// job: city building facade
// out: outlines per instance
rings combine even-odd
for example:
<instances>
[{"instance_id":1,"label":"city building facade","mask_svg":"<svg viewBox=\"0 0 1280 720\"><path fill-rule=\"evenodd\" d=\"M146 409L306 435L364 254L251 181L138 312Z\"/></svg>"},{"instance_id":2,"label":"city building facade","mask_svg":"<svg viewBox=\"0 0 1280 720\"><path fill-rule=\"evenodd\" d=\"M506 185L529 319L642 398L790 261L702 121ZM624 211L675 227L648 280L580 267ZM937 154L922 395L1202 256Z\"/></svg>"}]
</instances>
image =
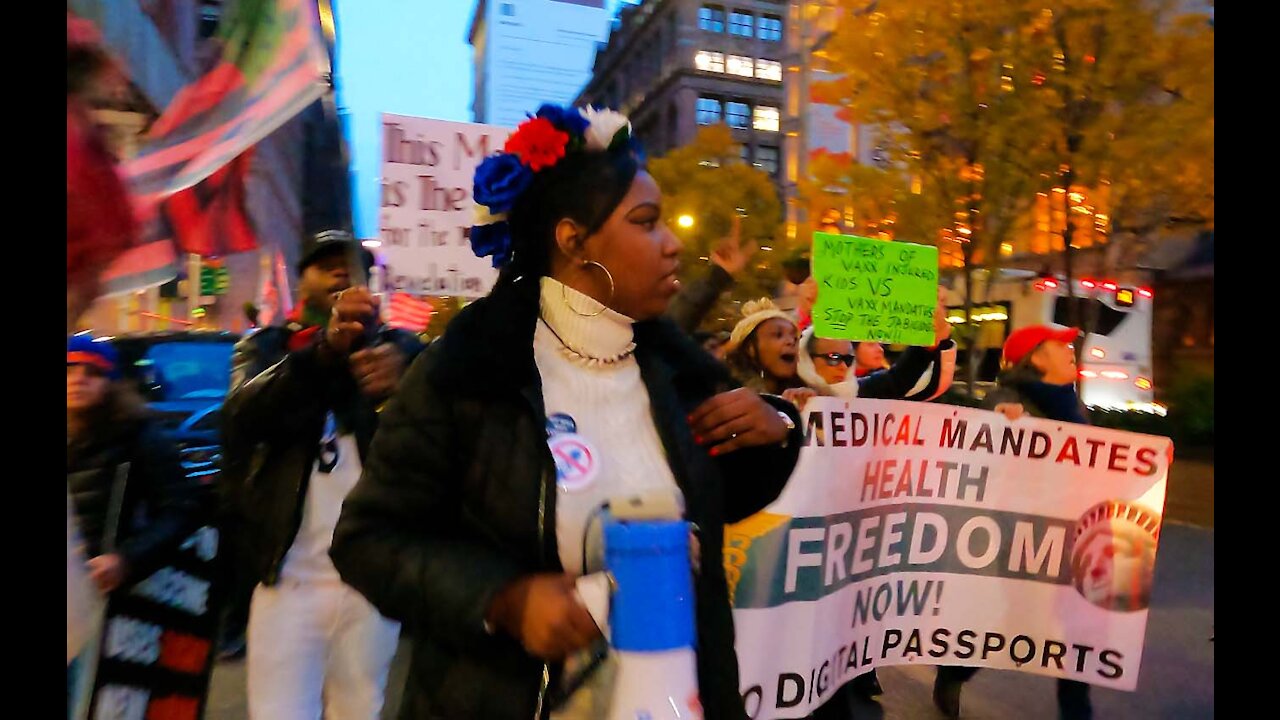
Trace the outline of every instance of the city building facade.
<instances>
[{"instance_id":1,"label":"city building facade","mask_svg":"<svg viewBox=\"0 0 1280 720\"><path fill-rule=\"evenodd\" d=\"M622 7L608 40L597 52L592 75L576 102L616 108L630 116L637 136L651 155L660 155L692 140L701 125L726 124L742 147L743 159L768 172L777 182L784 174L782 143L783 64L787 3L768 0L647 0L639 5Z\"/></svg>"},{"instance_id":2,"label":"city building facade","mask_svg":"<svg viewBox=\"0 0 1280 720\"><path fill-rule=\"evenodd\" d=\"M467 39L473 49L474 87L472 118L475 122L511 127L520 123L543 102L570 104L590 76L596 47L609 33L609 15L603 0L477 0Z\"/></svg>"}]
</instances>

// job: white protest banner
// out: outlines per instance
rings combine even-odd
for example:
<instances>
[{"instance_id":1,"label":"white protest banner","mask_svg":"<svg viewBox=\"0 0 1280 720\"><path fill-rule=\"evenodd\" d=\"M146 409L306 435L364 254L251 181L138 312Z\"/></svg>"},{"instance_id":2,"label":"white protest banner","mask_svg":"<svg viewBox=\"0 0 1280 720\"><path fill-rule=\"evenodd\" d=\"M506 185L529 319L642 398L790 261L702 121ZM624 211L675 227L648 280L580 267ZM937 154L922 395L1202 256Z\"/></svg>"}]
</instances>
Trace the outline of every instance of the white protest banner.
<instances>
[{"instance_id":1,"label":"white protest banner","mask_svg":"<svg viewBox=\"0 0 1280 720\"><path fill-rule=\"evenodd\" d=\"M725 529L725 567L733 604L743 699L751 718L802 718L845 682L873 667L891 665L964 665L1019 670L1127 690L1135 689L1141 659L1172 444L1169 439L1026 417L1011 421L996 413L952 406L898 401L815 398L805 408L806 441L794 473L780 497L764 511Z\"/></svg>"},{"instance_id":2,"label":"white protest banner","mask_svg":"<svg viewBox=\"0 0 1280 720\"><path fill-rule=\"evenodd\" d=\"M472 180L476 166L487 156L500 150L511 130L499 127L384 114L382 135L381 206L379 212L379 237L387 268L385 281L388 290L407 292L414 295L481 297L487 294L498 276L489 258L476 258L471 249L469 239L473 218Z\"/></svg>"}]
</instances>

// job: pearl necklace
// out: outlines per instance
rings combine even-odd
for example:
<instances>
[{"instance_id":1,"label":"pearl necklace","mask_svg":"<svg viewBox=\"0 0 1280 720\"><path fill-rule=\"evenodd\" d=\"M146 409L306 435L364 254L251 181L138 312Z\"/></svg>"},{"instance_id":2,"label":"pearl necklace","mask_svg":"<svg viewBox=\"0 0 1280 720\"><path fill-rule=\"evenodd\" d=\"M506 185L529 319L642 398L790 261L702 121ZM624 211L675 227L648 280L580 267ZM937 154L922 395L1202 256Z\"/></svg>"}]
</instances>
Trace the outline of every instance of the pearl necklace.
<instances>
[{"instance_id":1,"label":"pearl necklace","mask_svg":"<svg viewBox=\"0 0 1280 720\"><path fill-rule=\"evenodd\" d=\"M560 344L560 351L568 359L588 367L594 367L614 365L628 358L635 352L636 346L634 341L630 342L622 352L614 356L605 358L599 358L588 355L570 346L543 317L539 317L540 321L552 334Z\"/></svg>"}]
</instances>

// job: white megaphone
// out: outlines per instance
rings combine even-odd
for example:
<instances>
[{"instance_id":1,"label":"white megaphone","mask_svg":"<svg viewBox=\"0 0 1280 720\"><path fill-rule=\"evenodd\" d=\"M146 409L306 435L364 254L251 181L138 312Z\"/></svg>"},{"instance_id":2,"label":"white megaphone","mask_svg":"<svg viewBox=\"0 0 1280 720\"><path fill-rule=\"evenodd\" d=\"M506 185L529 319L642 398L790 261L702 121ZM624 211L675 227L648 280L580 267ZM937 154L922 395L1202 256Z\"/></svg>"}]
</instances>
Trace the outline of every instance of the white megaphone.
<instances>
[{"instance_id":1,"label":"white megaphone","mask_svg":"<svg viewBox=\"0 0 1280 720\"><path fill-rule=\"evenodd\" d=\"M635 502L612 503L610 516L603 525L606 574L583 576L578 585L579 593L607 636L618 666L607 720L701 720L703 716L697 683L695 610L690 559L690 523ZM600 623L603 598L607 598L607 623Z\"/></svg>"}]
</instances>

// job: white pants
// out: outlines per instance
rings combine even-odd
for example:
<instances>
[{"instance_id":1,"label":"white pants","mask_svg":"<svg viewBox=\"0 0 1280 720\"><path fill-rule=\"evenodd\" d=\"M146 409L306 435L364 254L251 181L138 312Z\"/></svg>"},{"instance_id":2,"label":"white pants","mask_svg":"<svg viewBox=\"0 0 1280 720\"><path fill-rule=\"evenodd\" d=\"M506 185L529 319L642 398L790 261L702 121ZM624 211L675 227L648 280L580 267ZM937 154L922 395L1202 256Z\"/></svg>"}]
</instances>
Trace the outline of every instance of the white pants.
<instances>
[{"instance_id":1,"label":"white pants","mask_svg":"<svg viewBox=\"0 0 1280 720\"><path fill-rule=\"evenodd\" d=\"M251 720L319 720L323 716L324 720L379 720L390 663L397 646L400 625L381 616L357 591L340 582L300 583L283 579L276 587L257 586L252 599L248 629L247 666L249 716Z\"/></svg>"}]
</instances>

